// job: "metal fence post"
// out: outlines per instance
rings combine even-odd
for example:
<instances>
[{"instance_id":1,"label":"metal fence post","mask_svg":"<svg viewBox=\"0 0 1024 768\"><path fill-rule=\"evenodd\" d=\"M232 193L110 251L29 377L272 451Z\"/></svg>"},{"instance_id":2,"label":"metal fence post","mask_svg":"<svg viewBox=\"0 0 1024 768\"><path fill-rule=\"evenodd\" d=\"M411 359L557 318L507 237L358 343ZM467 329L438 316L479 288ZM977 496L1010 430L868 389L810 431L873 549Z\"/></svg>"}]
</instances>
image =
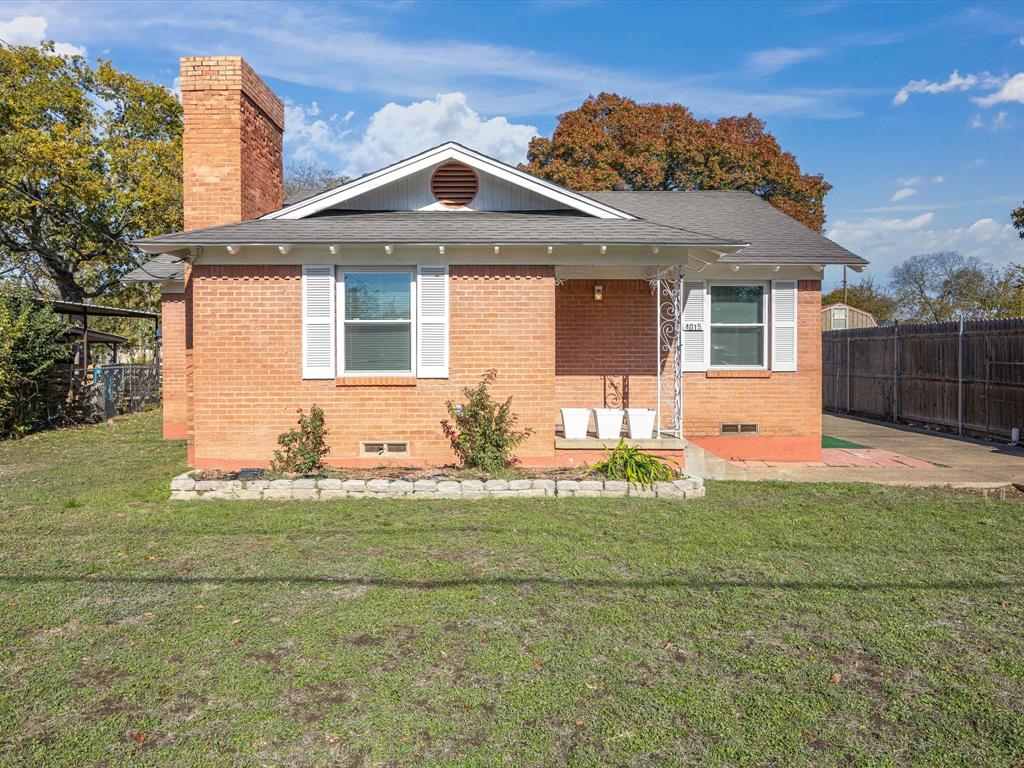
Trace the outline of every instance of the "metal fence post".
<instances>
[{"instance_id":1,"label":"metal fence post","mask_svg":"<svg viewBox=\"0 0 1024 768\"><path fill-rule=\"evenodd\" d=\"M964 382L963 373L963 349L964 319L962 314L959 319L958 348L958 435L962 436L964 424L964 397L963 386Z\"/></svg>"},{"instance_id":2,"label":"metal fence post","mask_svg":"<svg viewBox=\"0 0 1024 768\"><path fill-rule=\"evenodd\" d=\"M897 424L898 418L898 397L899 399L898 384L899 354L899 338L898 329L899 325L897 320L894 324L894 333L893 337L894 343L894 360L893 383L893 409L892 422Z\"/></svg>"}]
</instances>

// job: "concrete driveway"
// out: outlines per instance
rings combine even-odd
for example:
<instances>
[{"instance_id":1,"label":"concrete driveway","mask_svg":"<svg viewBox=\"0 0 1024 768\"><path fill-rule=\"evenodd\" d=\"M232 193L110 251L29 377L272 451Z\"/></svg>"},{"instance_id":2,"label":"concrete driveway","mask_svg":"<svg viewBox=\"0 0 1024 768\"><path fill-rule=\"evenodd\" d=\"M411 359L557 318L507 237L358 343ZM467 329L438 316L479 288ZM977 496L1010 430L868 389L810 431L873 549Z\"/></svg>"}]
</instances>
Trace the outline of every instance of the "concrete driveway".
<instances>
[{"instance_id":1,"label":"concrete driveway","mask_svg":"<svg viewBox=\"0 0 1024 768\"><path fill-rule=\"evenodd\" d=\"M929 463L933 467L787 466L744 467L746 479L755 480L771 479L810 482L868 482L910 485L947 485L985 488L1004 486L1013 482L1024 483L1024 449L894 425L828 414L823 414L823 433L833 437Z\"/></svg>"}]
</instances>

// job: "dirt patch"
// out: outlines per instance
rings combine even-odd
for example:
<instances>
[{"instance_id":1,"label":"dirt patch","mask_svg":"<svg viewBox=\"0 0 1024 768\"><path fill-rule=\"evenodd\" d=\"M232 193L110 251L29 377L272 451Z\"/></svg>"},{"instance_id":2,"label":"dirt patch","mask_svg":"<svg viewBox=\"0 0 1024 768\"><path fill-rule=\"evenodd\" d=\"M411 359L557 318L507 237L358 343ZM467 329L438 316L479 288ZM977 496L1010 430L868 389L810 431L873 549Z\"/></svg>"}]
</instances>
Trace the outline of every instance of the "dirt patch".
<instances>
[{"instance_id":1,"label":"dirt patch","mask_svg":"<svg viewBox=\"0 0 1024 768\"><path fill-rule=\"evenodd\" d=\"M257 664L265 664L270 672L274 674L282 674L282 659L281 655L273 651L262 651L248 654L248 658L253 662Z\"/></svg>"},{"instance_id":2,"label":"dirt patch","mask_svg":"<svg viewBox=\"0 0 1024 768\"><path fill-rule=\"evenodd\" d=\"M980 498L985 498L997 500L1004 500L1020 502L1024 502L1024 487L1018 487L1012 484L996 488L951 488L947 489L950 493ZM1018 485L1024 486L1024 483Z\"/></svg>"},{"instance_id":3,"label":"dirt patch","mask_svg":"<svg viewBox=\"0 0 1024 768\"><path fill-rule=\"evenodd\" d=\"M347 643L356 647L364 647L379 646L384 644L383 639L367 634L360 634L346 639Z\"/></svg>"}]
</instances>

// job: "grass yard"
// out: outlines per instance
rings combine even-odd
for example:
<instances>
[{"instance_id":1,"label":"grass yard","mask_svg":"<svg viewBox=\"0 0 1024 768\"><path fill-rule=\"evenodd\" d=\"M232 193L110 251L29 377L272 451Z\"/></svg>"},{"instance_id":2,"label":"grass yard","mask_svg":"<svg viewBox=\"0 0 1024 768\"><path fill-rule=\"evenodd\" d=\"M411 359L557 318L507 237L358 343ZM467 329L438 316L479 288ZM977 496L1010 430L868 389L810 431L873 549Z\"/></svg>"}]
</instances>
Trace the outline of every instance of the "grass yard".
<instances>
[{"instance_id":1,"label":"grass yard","mask_svg":"<svg viewBox=\"0 0 1024 768\"><path fill-rule=\"evenodd\" d=\"M7 766L394 765L1017 766L1024 754L1024 505L935 492L860 486L715 483L704 500L675 503L630 499L467 502L167 502L167 480L183 468L184 447L159 440L159 412L86 429L54 432L0 445L0 764Z\"/></svg>"}]
</instances>

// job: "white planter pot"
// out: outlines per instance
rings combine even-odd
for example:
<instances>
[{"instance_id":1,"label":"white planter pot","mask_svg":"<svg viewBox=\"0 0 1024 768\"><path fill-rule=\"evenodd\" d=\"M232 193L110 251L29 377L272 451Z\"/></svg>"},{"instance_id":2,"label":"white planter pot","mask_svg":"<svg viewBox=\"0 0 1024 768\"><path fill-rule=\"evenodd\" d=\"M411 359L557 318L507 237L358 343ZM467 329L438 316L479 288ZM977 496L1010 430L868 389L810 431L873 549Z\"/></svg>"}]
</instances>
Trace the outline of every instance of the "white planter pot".
<instances>
[{"instance_id":1,"label":"white planter pot","mask_svg":"<svg viewBox=\"0 0 1024 768\"><path fill-rule=\"evenodd\" d=\"M619 439L621 432L624 413L623 409L615 409L601 408L595 410L598 439Z\"/></svg>"},{"instance_id":2,"label":"white planter pot","mask_svg":"<svg viewBox=\"0 0 1024 768\"><path fill-rule=\"evenodd\" d=\"M590 412L590 408L561 408L564 438L569 439L575 439L579 440L586 439L589 424Z\"/></svg>"},{"instance_id":3,"label":"white planter pot","mask_svg":"<svg viewBox=\"0 0 1024 768\"><path fill-rule=\"evenodd\" d=\"M654 409L638 408L627 408L629 435L631 439L650 439L653 434L655 415Z\"/></svg>"}]
</instances>

